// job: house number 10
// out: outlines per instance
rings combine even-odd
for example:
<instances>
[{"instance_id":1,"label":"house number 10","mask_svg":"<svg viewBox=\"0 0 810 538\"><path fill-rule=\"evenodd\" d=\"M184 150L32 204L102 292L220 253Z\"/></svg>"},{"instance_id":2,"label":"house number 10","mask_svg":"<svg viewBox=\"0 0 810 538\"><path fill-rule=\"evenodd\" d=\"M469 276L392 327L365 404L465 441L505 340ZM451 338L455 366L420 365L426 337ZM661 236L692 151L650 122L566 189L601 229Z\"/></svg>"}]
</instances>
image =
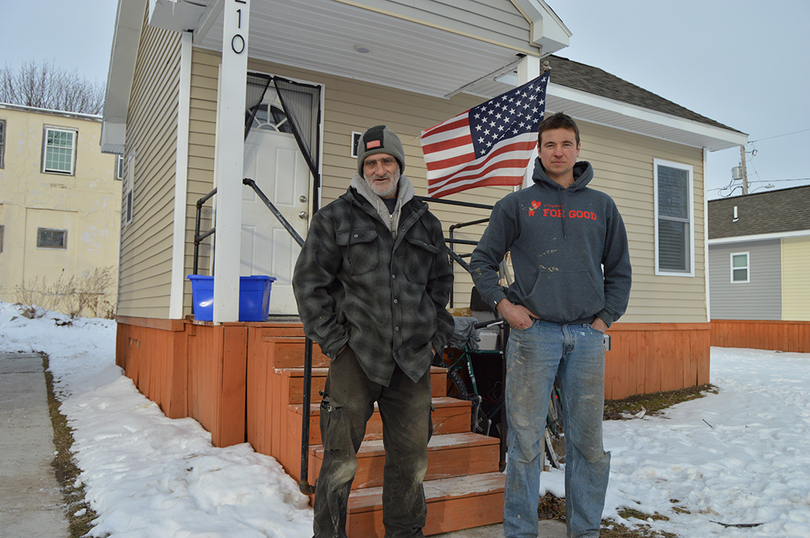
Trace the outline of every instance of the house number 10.
<instances>
[{"instance_id":1,"label":"house number 10","mask_svg":"<svg viewBox=\"0 0 810 538\"><path fill-rule=\"evenodd\" d=\"M236 54L240 54L244 51L245 47L245 41L241 34L237 33L232 38L231 43L232 49ZM241 24L242 12L241 8L236 10L238 16L237 23L237 29L241 29ZM240 4L245 4L248 2L245 0L234 0Z\"/></svg>"}]
</instances>

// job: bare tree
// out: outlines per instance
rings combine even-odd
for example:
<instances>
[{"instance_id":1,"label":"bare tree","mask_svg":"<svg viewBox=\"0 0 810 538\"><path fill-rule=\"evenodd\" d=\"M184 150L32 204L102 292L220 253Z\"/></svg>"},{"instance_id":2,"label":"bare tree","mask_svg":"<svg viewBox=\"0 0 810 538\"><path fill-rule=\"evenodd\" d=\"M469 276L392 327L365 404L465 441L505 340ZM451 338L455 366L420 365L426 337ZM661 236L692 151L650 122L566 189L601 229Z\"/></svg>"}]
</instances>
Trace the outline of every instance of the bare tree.
<instances>
[{"instance_id":1,"label":"bare tree","mask_svg":"<svg viewBox=\"0 0 810 538\"><path fill-rule=\"evenodd\" d=\"M47 62L40 65L33 61L29 63L23 63L19 71L13 71L7 64L0 72L0 102L47 109L89 114L100 114L103 108L105 89L103 85L95 84L79 76L77 72L70 73L62 70Z\"/></svg>"}]
</instances>

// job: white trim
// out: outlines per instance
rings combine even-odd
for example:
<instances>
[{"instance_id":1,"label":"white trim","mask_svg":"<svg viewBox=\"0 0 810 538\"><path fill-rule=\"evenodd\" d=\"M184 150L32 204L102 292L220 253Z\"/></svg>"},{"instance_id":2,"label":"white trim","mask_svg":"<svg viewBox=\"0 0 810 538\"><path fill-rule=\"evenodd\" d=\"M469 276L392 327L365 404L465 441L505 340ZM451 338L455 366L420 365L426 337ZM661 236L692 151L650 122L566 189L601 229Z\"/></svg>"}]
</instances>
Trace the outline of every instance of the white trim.
<instances>
[{"instance_id":1,"label":"white trim","mask_svg":"<svg viewBox=\"0 0 810 538\"><path fill-rule=\"evenodd\" d=\"M102 116L95 114L90 114L57 110L35 107L5 103L0 103L0 110L5 110L3 109L38 113L66 118L100 122L102 121Z\"/></svg>"},{"instance_id":2,"label":"white trim","mask_svg":"<svg viewBox=\"0 0 810 538\"><path fill-rule=\"evenodd\" d=\"M651 134L651 126L658 126L662 128L692 134L704 140L700 147L707 147L713 151L735 147L747 144L748 135L726 128L717 127L618 101L598 96L554 83L553 71L548 86L547 94L549 98L547 109L555 110L552 101L560 99L579 108L577 115L566 109L569 115L576 116L586 121L615 128L623 129L664 140L673 141L673 139ZM645 130L639 128L632 130L620 126L621 119L639 121L649 124ZM709 144L706 140L711 140L714 144ZM679 143L693 145L684 141ZM600 122L599 117L605 118Z\"/></svg>"},{"instance_id":3,"label":"white trim","mask_svg":"<svg viewBox=\"0 0 810 538\"><path fill-rule=\"evenodd\" d=\"M799 231L784 232L780 232L765 234L750 235L725 238L717 238L709 240L709 245L717 245L758 241L803 237L810 236L810 230L797 230Z\"/></svg>"},{"instance_id":4,"label":"white trim","mask_svg":"<svg viewBox=\"0 0 810 538\"><path fill-rule=\"evenodd\" d=\"M117 8L115 26L106 85L102 126L100 139L101 151L105 153L124 153L127 115L145 10L147 6L147 0L119 0Z\"/></svg>"},{"instance_id":5,"label":"white trim","mask_svg":"<svg viewBox=\"0 0 810 538\"><path fill-rule=\"evenodd\" d=\"M531 24L531 39L533 43L541 47L543 56L551 54L569 46L569 40L572 34L556 13L542 0L511 0L512 4L516 7Z\"/></svg>"},{"instance_id":6,"label":"white trim","mask_svg":"<svg viewBox=\"0 0 810 538\"><path fill-rule=\"evenodd\" d=\"M529 82L540 76L543 72L540 63L540 59L535 57L525 56L517 63L517 74L516 81L518 87ZM523 180L521 186L515 186L513 190L516 191L523 188L527 188L533 184L532 178L535 160L534 158L530 158L525 170ZM537 147L535 144L535 149L537 152Z\"/></svg>"},{"instance_id":7,"label":"white trim","mask_svg":"<svg viewBox=\"0 0 810 538\"><path fill-rule=\"evenodd\" d=\"M122 190L123 207L122 210L123 223L122 230L130 225L134 219L134 186L136 162L136 155L134 150L127 159L127 165L124 176L124 183Z\"/></svg>"},{"instance_id":8,"label":"white trim","mask_svg":"<svg viewBox=\"0 0 810 538\"><path fill-rule=\"evenodd\" d=\"M41 173L46 174L53 174L71 176L75 176L76 163L78 150L78 129L44 125L42 148ZM48 135L50 131L69 133L72 135L70 153L70 165L69 170L51 169L47 169L48 145ZM53 149L60 149L55 147Z\"/></svg>"},{"instance_id":9,"label":"white trim","mask_svg":"<svg viewBox=\"0 0 810 538\"><path fill-rule=\"evenodd\" d=\"M188 185L188 156L189 133L192 54L192 37L190 32L183 32L180 41L180 66L179 81L175 173L171 276L169 314L169 319L181 319L183 315L183 300L185 260L185 252Z\"/></svg>"},{"instance_id":10,"label":"white trim","mask_svg":"<svg viewBox=\"0 0 810 538\"><path fill-rule=\"evenodd\" d=\"M356 131L352 131L351 136L351 140L350 157L356 159L358 156L357 148L360 140L360 136L364 133Z\"/></svg>"},{"instance_id":11,"label":"white trim","mask_svg":"<svg viewBox=\"0 0 810 538\"><path fill-rule=\"evenodd\" d=\"M695 227L694 196L694 175L692 166L680 163L658 159L653 159L654 168L653 172L654 186L654 223L655 245L655 275L660 276L695 277L695 242L694 231ZM687 195L688 205L688 230L686 235L689 240L687 255L689 256L689 267L688 271L674 271L661 269L659 265L659 233L658 224L659 220L658 201L658 166L663 166L686 171L688 174L688 191Z\"/></svg>"},{"instance_id":12,"label":"white trim","mask_svg":"<svg viewBox=\"0 0 810 538\"><path fill-rule=\"evenodd\" d=\"M215 1L209 2L199 20L197 25L193 30L193 39L194 43L200 43L206 36L211 27L219 16L223 8L223 0L213 0Z\"/></svg>"},{"instance_id":13,"label":"white trim","mask_svg":"<svg viewBox=\"0 0 810 538\"><path fill-rule=\"evenodd\" d=\"M733 284L750 283L750 272L751 268L750 251L746 252L732 252L729 257L730 263L730 283ZM746 264L744 268L746 271L746 280L734 280L734 273L735 269L743 269L741 268L735 268L733 262L735 256L745 256Z\"/></svg>"},{"instance_id":14,"label":"white trim","mask_svg":"<svg viewBox=\"0 0 810 538\"><path fill-rule=\"evenodd\" d=\"M244 172L244 115L246 95L250 11L250 0L226 0L223 11L224 16L222 62L220 70L220 89L218 93L217 118L217 145L215 155L215 170L217 181L216 241L214 255L214 274L213 319L214 323L238 321L239 305L242 206L242 179Z\"/></svg>"},{"instance_id":15,"label":"white trim","mask_svg":"<svg viewBox=\"0 0 810 538\"><path fill-rule=\"evenodd\" d=\"M320 95L318 128L319 130L319 146L317 151L319 152L318 167L318 172L320 179L320 185L317 194L317 207L321 209L323 200L323 164L324 158L323 154L324 140L324 134L325 98L326 88L325 84L319 83L321 90ZM310 214L307 223L307 232L313 216L314 215ZM314 196L314 185L310 185L310 196Z\"/></svg>"},{"instance_id":16,"label":"white trim","mask_svg":"<svg viewBox=\"0 0 810 538\"><path fill-rule=\"evenodd\" d=\"M710 279L709 247L708 244L708 185L707 172L708 152L707 148L703 148L702 155L703 197L703 228L704 232L703 237L704 263L705 299L706 312L707 316L707 321L711 321Z\"/></svg>"}]
</instances>

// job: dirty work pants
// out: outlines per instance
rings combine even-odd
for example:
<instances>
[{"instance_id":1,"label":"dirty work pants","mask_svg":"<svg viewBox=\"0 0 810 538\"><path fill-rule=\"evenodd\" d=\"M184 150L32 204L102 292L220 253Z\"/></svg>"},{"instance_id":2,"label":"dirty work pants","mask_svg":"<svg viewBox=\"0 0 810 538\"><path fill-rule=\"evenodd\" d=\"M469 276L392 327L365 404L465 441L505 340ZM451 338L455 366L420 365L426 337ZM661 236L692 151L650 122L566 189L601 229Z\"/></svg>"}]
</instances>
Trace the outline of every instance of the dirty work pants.
<instances>
[{"instance_id":1,"label":"dirty work pants","mask_svg":"<svg viewBox=\"0 0 810 538\"><path fill-rule=\"evenodd\" d=\"M385 527L385 538L422 538L426 515L426 502L422 483L427 467L427 444L432 432L430 382L429 370L416 384L397 367L387 387L372 382L365 375L351 349L347 349L330 364L320 411L320 424L324 453L324 460L316 483L314 505L314 538L346 538L347 503L351 487L357 468L356 454L365 435L366 425L374 410L374 402L378 405L383 425L383 440L385 451L383 482L383 523Z\"/></svg>"},{"instance_id":2,"label":"dirty work pants","mask_svg":"<svg viewBox=\"0 0 810 538\"><path fill-rule=\"evenodd\" d=\"M588 325L567 325L536 321L526 330L512 329L507 348L506 407L509 437L504 513L504 531L507 538L536 538L538 531L538 504L543 445L542 437L555 375L559 372L566 446L565 489L567 537L572 538L598 536L609 475L610 455L603 450L602 425L604 401L604 351L603 334Z\"/></svg>"}]
</instances>

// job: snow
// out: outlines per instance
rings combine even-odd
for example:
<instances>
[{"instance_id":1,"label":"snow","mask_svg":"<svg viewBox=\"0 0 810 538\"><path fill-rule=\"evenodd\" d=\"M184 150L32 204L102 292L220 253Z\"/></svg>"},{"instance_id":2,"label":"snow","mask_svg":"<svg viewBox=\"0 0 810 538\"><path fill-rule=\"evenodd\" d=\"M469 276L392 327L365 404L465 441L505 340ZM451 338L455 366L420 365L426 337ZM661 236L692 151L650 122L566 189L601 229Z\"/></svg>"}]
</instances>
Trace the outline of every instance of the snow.
<instances>
[{"instance_id":1,"label":"snow","mask_svg":"<svg viewBox=\"0 0 810 538\"><path fill-rule=\"evenodd\" d=\"M211 446L210 435L191 419L168 419L155 404L143 397L115 363L115 323L109 320L70 318L50 311L37 320L21 317L19 307L0 301L0 352L47 352L61 408L74 431L76 459L87 498L98 516L90 536L123 538L242 537L310 538L313 511L295 483L273 458L256 453L248 443L221 449ZM720 392L674 406L660 416L605 423L605 447L612 453L611 476L604 516L633 527L642 524L683 537L810 537L810 355L743 349L711 348L711 381ZM541 488L558 496L564 496L562 471L543 473ZM623 507L665 516L668 520L623 520L617 513Z\"/></svg>"}]
</instances>

